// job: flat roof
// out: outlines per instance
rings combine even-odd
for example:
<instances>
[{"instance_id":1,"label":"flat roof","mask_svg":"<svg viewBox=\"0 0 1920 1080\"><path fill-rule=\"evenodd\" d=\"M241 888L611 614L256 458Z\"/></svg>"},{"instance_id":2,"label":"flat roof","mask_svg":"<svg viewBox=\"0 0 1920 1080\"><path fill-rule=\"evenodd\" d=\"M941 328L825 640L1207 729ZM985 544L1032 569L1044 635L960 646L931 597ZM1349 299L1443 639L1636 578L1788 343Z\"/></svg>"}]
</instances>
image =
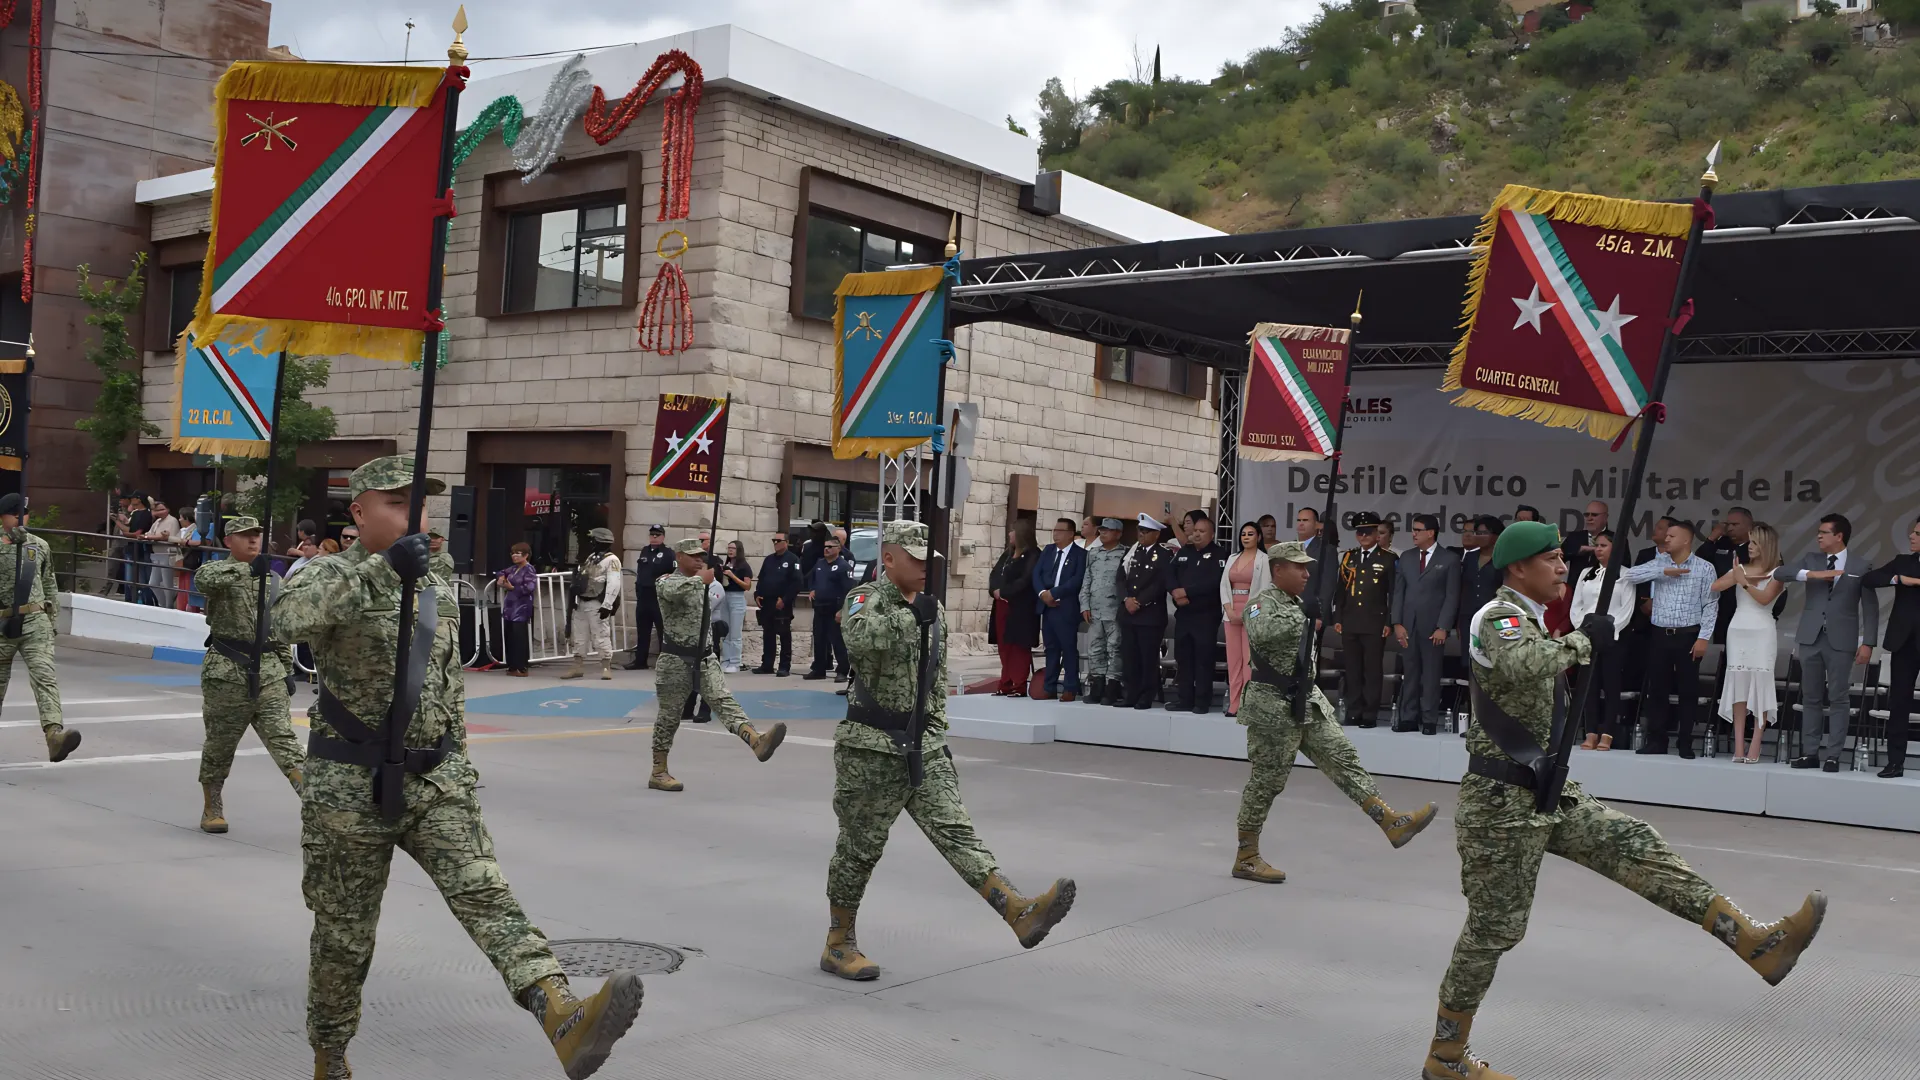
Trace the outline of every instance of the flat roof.
<instances>
[{"instance_id":1,"label":"flat roof","mask_svg":"<svg viewBox=\"0 0 1920 1080\"><path fill-rule=\"evenodd\" d=\"M1036 140L731 25L720 25L645 42L594 51L586 61L596 83L613 95L630 89L662 52L678 48L699 62L708 86L735 90L820 119L1020 184L1033 184L1040 167ZM1217 230L1068 172L1062 177L1060 218L1120 241L1145 242L1225 235ZM542 104L550 81L567 59L472 81L460 100L460 122L464 125L496 98L512 94L530 114ZM212 190L212 169L140 182L135 200L143 205L158 205L207 194Z\"/></svg>"}]
</instances>

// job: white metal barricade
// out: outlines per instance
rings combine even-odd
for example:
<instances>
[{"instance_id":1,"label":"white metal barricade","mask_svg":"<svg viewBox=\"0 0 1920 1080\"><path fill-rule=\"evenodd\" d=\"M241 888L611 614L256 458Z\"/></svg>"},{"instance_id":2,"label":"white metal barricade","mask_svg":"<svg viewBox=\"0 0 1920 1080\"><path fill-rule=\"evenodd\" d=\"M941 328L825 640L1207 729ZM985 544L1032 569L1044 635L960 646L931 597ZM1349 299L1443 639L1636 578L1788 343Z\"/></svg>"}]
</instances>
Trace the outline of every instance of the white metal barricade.
<instances>
[{"instance_id":1,"label":"white metal barricade","mask_svg":"<svg viewBox=\"0 0 1920 1080\"><path fill-rule=\"evenodd\" d=\"M470 653L463 657L463 667L474 667L484 663L488 655L488 623L484 606L485 598L481 591L467 578L456 577L451 583L456 607L463 602L473 605L475 614L474 645ZM311 679L317 675L315 668L306 663L302 648L297 647L293 650L295 667Z\"/></svg>"},{"instance_id":2,"label":"white metal barricade","mask_svg":"<svg viewBox=\"0 0 1920 1080\"><path fill-rule=\"evenodd\" d=\"M568 591L572 572L550 572L537 575L529 639L529 662L534 663L571 658L573 653L571 617L574 606ZM634 574L625 570L621 604L609 621L613 648L617 653L631 649L635 641L634 612ZM501 592L497 578L490 580L481 594L484 614L488 623L501 606ZM492 655L495 662L504 662L504 649Z\"/></svg>"}]
</instances>

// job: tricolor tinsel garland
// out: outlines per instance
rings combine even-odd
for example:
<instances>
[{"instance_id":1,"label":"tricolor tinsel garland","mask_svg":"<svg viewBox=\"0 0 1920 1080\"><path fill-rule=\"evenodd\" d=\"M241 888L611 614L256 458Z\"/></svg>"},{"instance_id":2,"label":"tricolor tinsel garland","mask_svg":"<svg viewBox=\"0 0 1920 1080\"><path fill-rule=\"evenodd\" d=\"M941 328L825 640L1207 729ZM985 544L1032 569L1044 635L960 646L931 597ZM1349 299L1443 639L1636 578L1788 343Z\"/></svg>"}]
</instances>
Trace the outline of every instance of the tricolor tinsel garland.
<instances>
[{"instance_id":1,"label":"tricolor tinsel garland","mask_svg":"<svg viewBox=\"0 0 1920 1080\"><path fill-rule=\"evenodd\" d=\"M694 341L690 294L682 271L673 259L666 258L644 302L639 323L639 344L641 348L665 356L692 349Z\"/></svg>"},{"instance_id":2,"label":"tricolor tinsel garland","mask_svg":"<svg viewBox=\"0 0 1920 1080\"><path fill-rule=\"evenodd\" d=\"M29 62L29 109L33 119L29 137L33 146L40 145L43 80L42 30L43 0L33 0L31 11ZM28 161L25 173L26 202L25 239L23 243L21 301L30 303L33 297L35 212L37 181L37 158Z\"/></svg>"},{"instance_id":3,"label":"tricolor tinsel garland","mask_svg":"<svg viewBox=\"0 0 1920 1080\"><path fill-rule=\"evenodd\" d=\"M538 113L525 122L522 139L512 146L515 167L522 173L522 183L529 183L544 173L558 157L566 133L587 108L594 88L592 76L586 71L584 54L576 54L553 77Z\"/></svg>"},{"instance_id":4,"label":"tricolor tinsel garland","mask_svg":"<svg viewBox=\"0 0 1920 1080\"><path fill-rule=\"evenodd\" d=\"M664 106L660 142L661 174L661 203L657 220L664 221L688 217L693 145L693 119L702 94L704 79L699 65L685 52L675 49L660 55L622 100L610 110L604 91L596 85L584 119L588 133L599 145L606 145L624 131L656 92L675 73L683 75L683 85L670 96Z\"/></svg>"}]
</instances>

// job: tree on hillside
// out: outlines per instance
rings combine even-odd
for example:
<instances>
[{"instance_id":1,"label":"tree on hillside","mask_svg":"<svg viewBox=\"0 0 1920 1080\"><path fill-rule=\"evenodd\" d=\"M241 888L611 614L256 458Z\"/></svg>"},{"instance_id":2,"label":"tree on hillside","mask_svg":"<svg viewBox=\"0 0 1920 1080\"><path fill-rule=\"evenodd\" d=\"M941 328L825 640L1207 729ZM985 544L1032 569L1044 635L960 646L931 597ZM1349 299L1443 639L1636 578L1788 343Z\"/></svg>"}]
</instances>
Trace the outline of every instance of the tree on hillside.
<instances>
[{"instance_id":1,"label":"tree on hillside","mask_svg":"<svg viewBox=\"0 0 1920 1080\"><path fill-rule=\"evenodd\" d=\"M1422 0L1417 6L1417 19L1423 33L1443 49L1463 46L1482 30L1497 36L1507 36L1511 31L1509 10L1502 0Z\"/></svg>"},{"instance_id":2,"label":"tree on hillside","mask_svg":"<svg viewBox=\"0 0 1920 1080\"><path fill-rule=\"evenodd\" d=\"M1648 49L1649 41L1645 31L1630 13L1608 14L1615 9L1604 8L1580 22L1536 41L1528 55L1537 70L1575 81L1596 81L1621 78L1637 70Z\"/></svg>"},{"instance_id":3,"label":"tree on hillside","mask_svg":"<svg viewBox=\"0 0 1920 1080\"><path fill-rule=\"evenodd\" d=\"M1920 27L1920 0L1879 0L1874 7L1875 13L1889 21L1911 27Z\"/></svg>"},{"instance_id":4,"label":"tree on hillside","mask_svg":"<svg viewBox=\"0 0 1920 1080\"><path fill-rule=\"evenodd\" d=\"M1087 123L1087 106L1073 98L1066 90L1058 77L1049 78L1038 98L1039 134L1042 160L1069 152L1077 147Z\"/></svg>"},{"instance_id":5,"label":"tree on hillside","mask_svg":"<svg viewBox=\"0 0 1920 1080\"><path fill-rule=\"evenodd\" d=\"M1327 81L1336 87L1346 87L1353 72L1365 59L1369 52L1387 47L1389 43L1378 33L1380 0L1349 0L1345 5L1323 1L1319 13L1306 25L1289 29L1285 45L1287 51L1308 62L1315 81Z\"/></svg>"},{"instance_id":6,"label":"tree on hillside","mask_svg":"<svg viewBox=\"0 0 1920 1080\"><path fill-rule=\"evenodd\" d=\"M1901 114L1900 118L1909 126L1920 125L1920 51L1908 47L1899 50L1876 68L1871 83L1871 92L1889 100Z\"/></svg>"}]
</instances>

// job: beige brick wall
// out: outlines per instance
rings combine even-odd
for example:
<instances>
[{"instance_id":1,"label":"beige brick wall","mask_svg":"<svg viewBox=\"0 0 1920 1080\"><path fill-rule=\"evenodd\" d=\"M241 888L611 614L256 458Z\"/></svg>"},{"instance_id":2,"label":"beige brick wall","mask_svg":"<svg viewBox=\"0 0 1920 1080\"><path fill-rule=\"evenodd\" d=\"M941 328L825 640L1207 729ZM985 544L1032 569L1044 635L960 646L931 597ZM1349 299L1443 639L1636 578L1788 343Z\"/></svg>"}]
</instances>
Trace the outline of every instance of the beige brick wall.
<instances>
[{"instance_id":1,"label":"beige brick wall","mask_svg":"<svg viewBox=\"0 0 1920 1080\"><path fill-rule=\"evenodd\" d=\"M153 207L151 224L151 240L157 242L208 233L211 228L211 200L202 198Z\"/></svg>"},{"instance_id":2,"label":"beige brick wall","mask_svg":"<svg viewBox=\"0 0 1920 1080\"><path fill-rule=\"evenodd\" d=\"M512 167L497 137L482 144L462 170L449 250L446 312L454 336L450 364L439 374L431 470L452 482L464 481L469 429L622 428L628 441L625 548L644 545L646 522L667 521L674 536L705 524L707 503L648 500L643 490L655 404L660 393L734 394L720 533L744 535L756 557L765 550L759 538L784 523L788 511L780 483L788 442L830 443L833 346L831 324L788 314L792 243L801 168L810 166L956 211L962 218L961 246L971 257L1094 246L1113 241L1060 220L1019 212L1017 185L730 91L709 92L697 117L691 221L658 225L658 107L648 109L607 151L640 150L646 163L645 188L643 257L636 261L644 292L659 267L652 250L665 228L682 227L693 244L682 261L692 297L696 348L667 358L638 350L634 309L610 308L485 320L475 316L481 176ZM983 405L972 489L955 538L949 606L960 632L977 644L987 625L986 577L1002 541L1009 476L1025 472L1041 477L1040 521L1083 513L1086 484L1099 482L1192 492L1196 504L1215 493L1217 418L1208 402L1095 380L1093 346L1022 327L986 323L957 331L958 364L947 380L948 399ZM406 367L343 358L317 402L334 408L342 437L392 437L411 444L419 375ZM166 358L154 357L149 370L149 406L156 421L169 408L171 379L154 377ZM603 152L577 130L562 151L573 158Z\"/></svg>"}]
</instances>

